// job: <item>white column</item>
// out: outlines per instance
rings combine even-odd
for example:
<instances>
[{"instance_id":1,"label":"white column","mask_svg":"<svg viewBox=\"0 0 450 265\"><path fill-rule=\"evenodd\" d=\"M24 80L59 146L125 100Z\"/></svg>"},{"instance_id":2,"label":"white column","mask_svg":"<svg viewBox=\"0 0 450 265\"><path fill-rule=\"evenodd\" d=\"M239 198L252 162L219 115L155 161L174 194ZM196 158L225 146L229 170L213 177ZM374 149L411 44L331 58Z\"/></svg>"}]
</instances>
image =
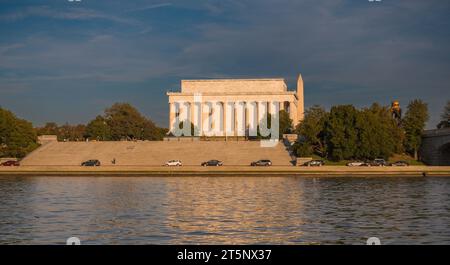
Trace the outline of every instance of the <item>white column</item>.
<instances>
[{"instance_id":1,"label":"white column","mask_svg":"<svg viewBox=\"0 0 450 265\"><path fill-rule=\"evenodd\" d=\"M179 113L179 120L180 122L184 122L189 117L188 115L189 109L187 105L189 103L185 102L180 102L178 103Z\"/></svg>"},{"instance_id":2,"label":"white column","mask_svg":"<svg viewBox=\"0 0 450 265\"><path fill-rule=\"evenodd\" d=\"M237 127L238 129L237 121L238 123L237 108L237 102L234 102L233 109L233 117L234 123L233 121L234 129L234 134L232 135L237 136L238 136L238 131Z\"/></svg>"},{"instance_id":3,"label":"white column","mask_svg":"<svg viewBox=\"0 0 450 265\"><path fill-rule=\"evenodd\" d=\"M203 131L203 135L207 136L211 136L213 135L212 122L212 118L210 114L212 110L212 103L210 102L204 102L203 105L203 115L204 115L202 127Z\"/></svg>"},{"instance_id":4,"label":"white column","mask_svg":"<svg viewBox=\"0 0 450 265\"><path fill-rule=\"evenodd\" d=\"M180 123L183 122L183 128L179 128L183 130L183 136L189 136L191 131L190 127L191 121L191 117L190 113L191 111L190 107L191 107L189 102L181 102L180 105L180 114L179 119Z\"/></svg>"},{"instance_id":5,"label":"white column","mask_svg":"<svg viewBox=\"0 0 450 265\"><path fill-rule=\"evenodd\" d=\"M180 122L181 108L181 104L180 102L176 102L175 104L174 102L175 110L175 114L176 112L175 118L176 123L175 121L175 123L179 124Z\"/></svg>"},{"instance_id":6,"label":"white column","mask_svg":"<svg viewBox=\"0 0 450 265\"><path fill-rule=\"evenodd\" d=\"M269 104L269 108L271 116L271 139L274 139L278 141L280 132L279 131L279 116L280 106L278 102L270 102Z\"/></svg>"},{"instance_id":7,"label":"white column","mask_svg":"<svg viewBox=\"0 0 450 265\"><path fill-rule=\"evenodd\" d=\"M188 113L189 117L188 115L188 121L189 121L186 126L190 126L193 125L193 121L194 107L193 102L189 101L188 103L187 101L187 108L189 109ZM192 128L190 127L189 130L190 133L189 136L193 136Z\"/></svg>"},{"instance_id":8,"label":"white column","mask_svg":"<svg viewBox=\"0 0 450 265\"><path fill-rule=\"evenodd\" d=\"M267 119L268 107L268 102L263 101L259 101L258 104L258 124L264 119L268 120Z\"/></svg>"},{"instance_id":9,"label":"white column","mask_svg":"<svg viewBox=\"0 0 450 265\"><path fill-rule=\"evenodd\" d=\"M207 126L208 120L207 107L205 102L201 102L201 120L200 135L203 136L205 131L205 129Z\"/></svg>"},{"instance_id":10,"label":"white column","mask_svg":"<svg viewBox=\"0 0 450 265\"><path fill-rule=\"evenodd\" d=\"M227 134L226 127L227 129L226 125L227 123L226 102L224 102L226 101L222 102L222 119L223 117L222 130L223 136L226 136Z\"/></svg>"},{"instance_id":11,"label":"white column","mask_svg":"<svg viewBox=\"0 0 450 265\"><path fill-rule=\"evenodd\" d=\"M176 109L175 103L170 102L169 105L169 113L170 111L169 118L169 131L172 132L174 128L175 121Z\"/></svg>"},{"instance_id":12,"label":"white column","mask_svg":"<svg viewBox=\"0 0 450 265\"><path fill-rule=\"evenodd\" d=\"M232 136L234 135L235 121L235 115L234 102L226 102L225 105L225 130L226 136Z\"/></svg>"},{"instance_id":13,"label":"white column","mask_svg":"<svg viewBox=\"0 0 450 265\"><path fill-rule=\"evenodd\" d=\"M213 104L214 125L214 135L217 136L223 136L223 112L222 103L220 102L215 102L215 104Z\"/></svg>"},{"instance_id":14,"label":"white column","mask_svg":"<svg viewBox=\"0 0 450 265\"><path fill-rule=\"evenodd\" d=\"M245 102L241 101L235 103L236 118L236 122L237 136L245 136L246 125L245 112Z\"/></svg>"},{"instance_id":15,"label":"white column","mask_svg":"<svg viewBox=\"0 0 450 265\"><path fill-rule=\"evenodd\" d=\"M191 113L192 121L194 128L197 128L197 130L194 130L194 134L199 134L197 135L192 135L195 136L200 136L201 132L202 124L202 113L201 102L191 102L191 109L192 115Z\"/></svg>"},{"instance_id":16,"label":"white column","mask_svg":"<svg viewBox=\"0 0 450 265\"><path fill-rule=\"evenodd\" d=\"M257 117L257 103L255 102L248 102L247 106L248 112L249 124L249 136L257 136L257 126L258 122Z\"/></svg>"}]
</instances>

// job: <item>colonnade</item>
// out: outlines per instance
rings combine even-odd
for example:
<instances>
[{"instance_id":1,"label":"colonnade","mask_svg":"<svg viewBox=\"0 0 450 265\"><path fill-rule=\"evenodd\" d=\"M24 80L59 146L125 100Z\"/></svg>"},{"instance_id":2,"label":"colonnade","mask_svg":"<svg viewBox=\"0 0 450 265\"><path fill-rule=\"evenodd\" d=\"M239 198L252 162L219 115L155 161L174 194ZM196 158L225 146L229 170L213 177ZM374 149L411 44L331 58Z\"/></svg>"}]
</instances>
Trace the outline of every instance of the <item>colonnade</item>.
<instances>
[{"instance_id":1,"label":"colonnade","mask_svg":"<svg viewBox=\"0 0 450 265\"><path fill-rule=\"evenodd\" d=\"M271 124L278 123L279 110L286 110L294 121L297 119L296 102L258 101L210 101L206 102L202 101L178 101L174 102L169 102L170 112L170 131L175 134L181 130L179 124L183 121L183 127L185 122L191 122L194 126L194 136L257 136L258 125L262 128L267 128L267 114L271 113ZM190 130L184 130L183 136L185 134Z\"/></svg>"}]
</instances>

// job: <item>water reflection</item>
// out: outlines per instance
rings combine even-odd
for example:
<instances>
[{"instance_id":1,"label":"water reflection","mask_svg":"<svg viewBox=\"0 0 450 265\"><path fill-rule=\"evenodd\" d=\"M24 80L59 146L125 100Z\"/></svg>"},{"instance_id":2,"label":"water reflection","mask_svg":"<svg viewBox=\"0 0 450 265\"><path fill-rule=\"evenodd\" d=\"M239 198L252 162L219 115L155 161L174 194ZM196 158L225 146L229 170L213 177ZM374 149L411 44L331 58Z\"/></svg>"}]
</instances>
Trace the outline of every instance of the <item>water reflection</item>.
<instances>
[{"instance_id":1,"label":"water reflection","mask_svg":"<svg viewBox=\"0 0 450 265\"><path fill-rule=\"evenodd\" d=\"M0 244L63 244L69 236L78 236L84 244L200 244L205 243L228 244L327 244L332 243L363 244L368 237L375 236L380 238L384 244L450 244L450 178L308 178L286 177L186 177L168 178L119 177L0 177Z\"/></svg>"},{"instance_id":2,"label":"water reflection","mask_svg":"<svg viewBox=\"0 0 450 265\"><path fill-rule=\"evenodd\" d=\"M168 182L169 189L167 193L170 203L168 207L167 223L178 235L177 241L189 243L203 243L207 242L243 244L248 243L280 243L292 241L301 236L302 231L295 230L303 224L302 214L303 208L303 189L300 185L296 190L289 187L298 184L295 180L287 178L282 181L278 178L198 178L194 180L186 178Z\"/></svg>"}]
</instances>

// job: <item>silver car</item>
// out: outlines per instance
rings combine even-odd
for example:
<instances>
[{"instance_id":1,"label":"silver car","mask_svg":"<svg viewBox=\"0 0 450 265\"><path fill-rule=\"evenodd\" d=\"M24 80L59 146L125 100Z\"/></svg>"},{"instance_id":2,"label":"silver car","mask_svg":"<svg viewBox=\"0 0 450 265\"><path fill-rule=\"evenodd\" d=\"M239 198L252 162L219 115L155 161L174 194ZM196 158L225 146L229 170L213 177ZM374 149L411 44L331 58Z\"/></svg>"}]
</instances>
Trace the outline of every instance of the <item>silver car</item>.
<instances>
[{"instance_id":1,"label":"silver car","mask_svg":"<svg viewBox=\"0 0 450 265\"><path fill-rule=\"evenodd\" d=\"M182 164L181 160L170 160L166 162L165 165L166 166L182 166Z\"/></svg>"},{"instance_id":2,"label":"silver car","mask_svg":"<svg viewBox=\"0 0 450 265\"><path fill-rule=\"evenodd\" d=\"M362 166L366 163L362 161L353 161L346 164L346 165L350 167Z\"/></svg>"}]
</instances>

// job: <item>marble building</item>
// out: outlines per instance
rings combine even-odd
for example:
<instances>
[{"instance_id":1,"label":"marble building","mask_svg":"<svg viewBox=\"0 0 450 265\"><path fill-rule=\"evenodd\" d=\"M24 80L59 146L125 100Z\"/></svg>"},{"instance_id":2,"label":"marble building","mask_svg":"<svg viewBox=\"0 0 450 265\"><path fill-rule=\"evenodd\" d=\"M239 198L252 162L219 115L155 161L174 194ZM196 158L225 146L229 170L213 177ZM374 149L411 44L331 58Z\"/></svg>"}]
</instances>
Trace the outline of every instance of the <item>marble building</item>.
<instances>
[{"instance_id":1,"label":"marble building","mask_svg":"<svg viewBox=\"0 0 450 265\"><path fill-rule=\"evenodd\" d=\"M241 79L221 79L187 80L181 80L181 92L167 92L170 113L169 118L169 132L174 132L180 128L179 123L189 121L197 128L195 132L196 136L246 136L255 134L257 127L269 113L274 117L278 117L278 110L287 110L294 126L303 119L304 111L303 79L299 74L296 91L288 90L285 80L281 78Z\"/></svg>"}]
</instances>

